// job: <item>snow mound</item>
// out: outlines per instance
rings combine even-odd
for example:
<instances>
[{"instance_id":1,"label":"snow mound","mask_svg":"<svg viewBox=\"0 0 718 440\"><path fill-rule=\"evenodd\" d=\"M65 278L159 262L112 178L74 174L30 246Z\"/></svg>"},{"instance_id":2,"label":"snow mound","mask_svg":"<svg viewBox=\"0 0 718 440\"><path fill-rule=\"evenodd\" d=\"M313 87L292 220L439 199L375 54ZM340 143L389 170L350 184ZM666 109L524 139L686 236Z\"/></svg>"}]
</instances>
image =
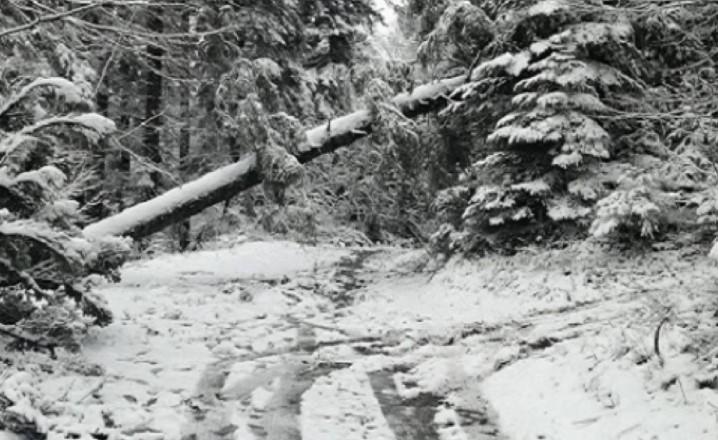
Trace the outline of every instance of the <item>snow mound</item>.
<instances>
[{"instance_id":1,"label":"snow mound","mask_svg":"<svg viewBox=\"0 0 718 440\"><path fill-rule=\"evenodd\" d=\"M689 438L694 440L715 439L715 401L715 394L707 390L701 390L689 386L687 379L665 391L652 390L646 384L646 376L650 374L650 364L637 368L618 362L610 362L598 370L596 356L585 341L581 344L568 344L550 356L529 358L514 364L488 378L483 385L485 396L499 413L499 423L503 431L509 438L584 439L668 439Z\"/></svg>"}]
</instances>

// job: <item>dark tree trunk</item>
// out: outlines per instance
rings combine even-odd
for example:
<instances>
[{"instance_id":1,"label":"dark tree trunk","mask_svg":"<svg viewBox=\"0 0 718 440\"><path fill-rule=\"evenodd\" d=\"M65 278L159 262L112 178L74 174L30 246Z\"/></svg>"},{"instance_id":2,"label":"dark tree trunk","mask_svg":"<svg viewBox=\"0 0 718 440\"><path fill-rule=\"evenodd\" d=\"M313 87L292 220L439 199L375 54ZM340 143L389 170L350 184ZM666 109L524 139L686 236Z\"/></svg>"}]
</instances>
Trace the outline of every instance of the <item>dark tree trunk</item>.
<instances>
[{"instance_id":1,"label":"dark tree trunk","mask_svg":"<svg viewBox=\"0 0 718 440\"><path fill-rule=\"evenodd\" d=\"M146 157L156 164L161 164L162 160L160 137L163 122L161 115L163 80L162 74L164 49L149 43L146 49L146 54L148 67L145 74L145 114L143 138L144 152ZM161 10L156 8L149 8L147 22L147 27L149 31L160 34L164 29L164 25L160 16ZM152 196L161 190L161 174L153 169L150 174L153 185L152 191L147 195Z\"/></svg>"},{"instance_id":2,"label":"dark tree trunk","mask_svg":"<svg viewBox=\"0 0 718 440\"><path fill-rule=\"evenodd\" d=\"M181 112L184 122L180 130L179 149L179 158L180 178L182 182L186 181L189 175L189 159L191 140L190 94L189 86L186 91L181 95L180 102ZM190 244L191 228L191 218L189 217L178 224L178 244L180 251L186 251Z\"/></svg>"},{"instance_id":3,"label":"dark tree trunk","mask_svg":"<svg viewBox=\"0 0 718 440\"><path fill-rule=\"evenodd\" d=\"M107 181L113 183L113 188L110 189L112 201L120 211L126 209L125 202L125 196L131 174L132 160L130 153L124 150L121 150L112 154L111 163L108 169L112 170L116 173L113 178L108 177ZM130 127L134 126L134 118L124 113L119 119L121 127ZM125 103L127 100L123 100Z\"/></svg>"},{"instance_id":4,"label":"dark tree trunk","mask_svg":"<svg viewBox=\"0 0 718 440\"><path fill-rule=\"evenodd\" d=\"M93 149L93 163L96 164L94 171L95 177L98 183L90 190L84 192L84 202L91 203L90 209L86 212L91 218L100 219L107 217L111 212L107 205L107 198L106 196L111 189L107 186L108 164L108 147L106 139L101 139ZM96 98L96 103L97 111L104 116L108 116L109 101L109 97L107 93L98 91Z\"/></svg>"}]
</instances>

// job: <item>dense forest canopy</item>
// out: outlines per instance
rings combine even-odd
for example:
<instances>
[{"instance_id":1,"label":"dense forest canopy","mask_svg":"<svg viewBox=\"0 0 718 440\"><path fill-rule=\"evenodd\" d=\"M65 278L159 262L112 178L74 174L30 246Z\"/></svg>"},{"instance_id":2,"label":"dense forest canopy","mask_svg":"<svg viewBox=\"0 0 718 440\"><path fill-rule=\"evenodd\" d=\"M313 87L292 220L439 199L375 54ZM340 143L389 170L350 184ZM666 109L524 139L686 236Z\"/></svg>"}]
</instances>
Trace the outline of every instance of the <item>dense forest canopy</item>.
<instances>
[{"instance_id":1,"label":"dense forest canopy","mask_svg":"<svg viewBox=\"0 0 718 440\"><path fill-rule=\"evenodd\" d=\"M384 21L372 0L160 1L0 1L0 290L0 323L32 329L41 321L66 331L55 338L70 345L92 320L68 329L65 323L84 313L105 324L111 314L79 282L91 273L112 276L125 259L140 249L193 250L222 234L255 229L313 240L339 237L351 244L382 243L428 244L437 255L509 252L530 245L559 246L576 239L602 238L636 246L669 240L681 243L713 240L718 212L716 154L716 2L708 1L459 0L390 2L401 34L375 33ZM155 236L118 230L117 235L133 235L137 240L81 232L142 202L146 214L161 205L167 230ZM181 192L182 184L198 179L213 193ZM162 192L195 208L175 211ZM220 168L222 180L205 177ZM215 191L223 183L231 190Z\"/></svg>"}]
</instances>

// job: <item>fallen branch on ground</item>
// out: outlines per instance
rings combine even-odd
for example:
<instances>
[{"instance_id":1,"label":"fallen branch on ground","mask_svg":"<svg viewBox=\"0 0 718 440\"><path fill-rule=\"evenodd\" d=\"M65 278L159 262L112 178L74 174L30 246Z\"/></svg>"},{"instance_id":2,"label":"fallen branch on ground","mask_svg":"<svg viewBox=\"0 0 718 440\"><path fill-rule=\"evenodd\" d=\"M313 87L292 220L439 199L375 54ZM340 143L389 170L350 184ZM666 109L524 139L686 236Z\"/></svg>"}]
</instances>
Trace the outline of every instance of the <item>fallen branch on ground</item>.
<instances>
[{"instance_id":1,"label":"fallen branch on ground","mask_svg":"<svg viewBox=\"0 0 718 440\"><path fill-rule=\"evenodd\" d=\"M43 341L41 338L17 329L15 327L3 324L0 324L0 334L6 335L14 339L29 348L36 349L46 350L54 360L56 357L56 352L57 344Z\"/></svg>"}]
</instances>

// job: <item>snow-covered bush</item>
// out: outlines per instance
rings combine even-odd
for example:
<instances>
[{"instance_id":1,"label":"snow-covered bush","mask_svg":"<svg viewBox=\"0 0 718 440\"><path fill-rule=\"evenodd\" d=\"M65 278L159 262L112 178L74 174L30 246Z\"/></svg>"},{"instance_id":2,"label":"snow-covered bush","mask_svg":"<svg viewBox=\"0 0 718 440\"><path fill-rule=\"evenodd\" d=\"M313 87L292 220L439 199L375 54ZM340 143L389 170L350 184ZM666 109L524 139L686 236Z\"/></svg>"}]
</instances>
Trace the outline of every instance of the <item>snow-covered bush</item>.
<instances>
[{"instance_id":1,"label":"snow-covered bush","mask_svg":"<svg viewBox=\"0 0 718 440\"><path fill-rule=\"evenodd\" d=\"M87 178L75 165L85 146L91 145L114 130L113 122L102 116L84 111L89 105L81 89L65 78L39 78L0 99L0 324L16 326L20 334L41 335L44 346L59 346L77 348L78 338L91 323L103 325L111 321L111 315L100 300L80 285L81 279L92 272L110 276L128 250L126 242L116 239L91 241L82 236L80 227L84 219L80 205L75 199Z\"/></svg>"},{"instance_id":2,"label":"snow-covered bush","mask_svg":"<svg viewBox=\"0 0 718 440\"><path fill-rule=\"evenodd\" d=\"M5 378L0 386L0 429L7 430L23 435L30 439L45 438L50 424L47 419L38 408L42 405L42 396L36 388L36 379L28 372L16 372Z\"/></svg>"},{"instance_id":3,"label":"snow-covered bush","mask_svg":"<svg viewBox=\"0 0 718 440\"><path fill-rule=\"evenodd\" d=\"M671 202L663 192L649 181L644 180L637 182L630 182L622 185L596 204L596 214L590 230L593 236L600 237L615 235L630 239L636 239L633 233L645 238L652 238L660 229L661 225L666 223L663 217L667 211L666 206Z\"/></svg>"}]
</instances>

